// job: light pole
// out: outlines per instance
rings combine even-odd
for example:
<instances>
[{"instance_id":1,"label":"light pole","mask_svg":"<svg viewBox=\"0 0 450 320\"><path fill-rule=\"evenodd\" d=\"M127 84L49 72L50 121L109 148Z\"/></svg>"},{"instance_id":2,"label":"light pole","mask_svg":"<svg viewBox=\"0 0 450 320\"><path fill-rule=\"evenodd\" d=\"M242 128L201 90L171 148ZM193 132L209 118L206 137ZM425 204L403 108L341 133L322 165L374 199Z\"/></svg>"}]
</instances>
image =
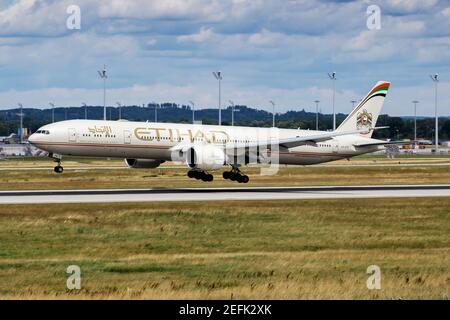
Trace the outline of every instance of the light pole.
<instances>
[{"instance_id":1,"label":"light pole","mask_svg":"<svg viewBox=\"0 0 450 320\"><path fill-rule=\"evenodd\" d=\"M155 124L157 121L157 103L155 102L153 102L154 108Z\"/></svg>"},{"instance_id":2,"label":"light pole","mask_svg":"<svg viewBox=\"0 0 450 320\"><path fill-rule=\"evenodd\" d=\"M192 122L194 125L195 121L195 103L193 101L189 101L190 105L191 103L192 109Z\"/></svg>"},{"instance_id":3,"label":"light pole","mask_svg":"<svg viewBox=\"0 0 450 320\"><path fill-rule=\"evenodd\" d=\"M214 77L218 80L219 88L219 122L219 127L221 124L221 84L222 76L221 71L216 71L218 72L213 72Z\"/></svg>"},{"instance_id":4,"label":"light pole","mask_svg":"<svg viewBox=\"0 0 450 320\"><path fill-rule=\"evenodd\" d=\"M85 109L85 119L87 119L87 104L83 102L82 105Z\"/></svg>"},{"instance_id":5,"label":"light pole","mask_svg":"<svg viewBox=\"0 0 450 320\"><path fill-rule=\"evenodd\" d=\"M318 129L319 125L319 105L320 101L318 100L313 101L315 102L316 106L316 130L320 130Z\"/></svg>"},{"instance_id":6,"label":"light pole","mask_svg":"<svg viewBox=\"0 0 450 320\"><path fill-rule=\"evenodd\" d=\"M438 153L439 144L438 139L438 102L437 98L438 88L439 77L438 74L434 74L436 75L430 75L430 77L434 83L435 85L435 152Z\"/></svg>"},{"instance_id":7,"label":"light pole","mask_svg":"<svg viewBox=\"0 0 450 320\"><path fill-rule=\"evenodd\" d=\"M104 67L102 71L98 71L98 73L101 79L103 79L103 93L104 111L104 119L106 122L106 82L107 76L106 69L106 65L104 65Z\"/></svg>"},{"instance_id":8,"label":"light pole","mask_svg":"<svg viewBox=\"0 0 450 320\"><path fill-rule=\"evenodd\" d=\"M121 120L121 103L120 102L116 102L117 106L118 104L119 114L119 120Z\"/></svg>"},{"instance_id":9,"label":"light pole","mask_svg":"<svg viewBox=\"0 0 450 320\"><path fill-rule=\"evenodd\" d=\"M333 84L333 103L332 107L333 113L333 130L337 129L336 128L336 123L335 106L335 83L337 79L336 76L336 72L332 72L331 75L329 72L328 75Z\"/></svg>"},{"instance_id":10,"label":"light pole","mask_svg":"<svg viewBox=\"0 0 450 320\"><path fill-rule=\"evenodd\" d=\"M272 126L275 127L275 105L274 101L270 100L269 102L271 103L273 108L272 117L273 122Z\"/></svg>"},{"instance_id":11,"label":"light pole","mask_svg":"<svg viewBox=\"0 0 450 320\"><path fill-rule=\"evenodd\" d=\"M22 145L23 141L23 105L20 103L18 103L18 105L20 108L20 142Z\"/></svg>"},{"instance_id":12,"label":"light pole","mask_svg":"<svg viewBox=\"0 0 450 320\"><path fill-rule=\"evenodd\" d=\"M53 103L49 103L50 107L51 105L52 111L52 123L54 123L54 111L55 105Z\"/></svg>"},{"instance_id":13,"label":"light pole","mask_svg":"<svg viewBox=\"0 0 450 320\"><path fill-rule=\"evenodd\" d=\"M412 102L414 105L414 144L413 142L414 146L417 144L417 121L416 123L417 117L417 104L420 102L416 100L413 100Z\"/></svg>"},{"instance_id":14,"label":"light pole","mask_svg":"<svg viewBox=\"0 0 450 320\"><path fill-rule=\"evenodd\" d=\"M234 126L234 113L235 105L233 101L229 100L229 102L232 108L231 112L232 110L232 120L231 118L232 122L232 126Z\"/></svg>"}]
</instances>

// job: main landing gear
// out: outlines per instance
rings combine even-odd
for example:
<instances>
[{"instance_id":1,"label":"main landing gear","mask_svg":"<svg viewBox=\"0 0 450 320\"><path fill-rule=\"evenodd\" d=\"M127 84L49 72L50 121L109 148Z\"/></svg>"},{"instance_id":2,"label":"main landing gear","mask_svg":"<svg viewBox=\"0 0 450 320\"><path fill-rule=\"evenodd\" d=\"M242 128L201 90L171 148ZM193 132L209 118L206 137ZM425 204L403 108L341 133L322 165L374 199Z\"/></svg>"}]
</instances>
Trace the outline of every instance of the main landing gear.
<instances>
[{"instance_id":1,"label":"main landing gear","mask_svg":"<svg viewBox=\"0 0 450 320\"><path fill-rule=\"evenodd\" d=\"M205 172L203 171L194 170L190 170L187 174L189 178L194 178L198 180L201 180L205 182L209 182L213 181L213 175Z\"/></svg>"},{"instance_id":2,"label":"main landing gear","mask_svg":"<svg viewBox=\"0 0 450 320\"><path fill-rule=\"evenodd\" d=\"M223 177L224 179L228 179L232 181L236 181L240 183L248 183L249 181L249 177L246 175L241 174L241 173L239 169L235 167L232 167L234 168L230 171L227 171L223 172Z\"/></svg>"}]
</instances>

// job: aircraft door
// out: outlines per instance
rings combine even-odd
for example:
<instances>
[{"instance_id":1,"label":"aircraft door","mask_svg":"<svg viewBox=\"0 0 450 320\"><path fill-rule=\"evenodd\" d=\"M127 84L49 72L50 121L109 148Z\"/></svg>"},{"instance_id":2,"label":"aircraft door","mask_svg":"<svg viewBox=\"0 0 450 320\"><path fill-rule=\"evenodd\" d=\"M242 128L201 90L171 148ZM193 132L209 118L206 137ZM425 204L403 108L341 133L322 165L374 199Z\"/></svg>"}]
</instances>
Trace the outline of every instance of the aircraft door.
<instances>
[{"instance_id":1,"label":"aircraft door","mask_svg":"<svg viewBox=\"0 0 450 320\"><path fill-rule=\"evenodd\" d=\"M333 142L332 145L332 152L334 153L338 153L339 144L337 142Z\"/></svg>"},{"instance_id":2,"label":"aircraft door","mask_svg":"<svg viewBox=\"0 0 450 320\"><path fill-rule=\"evenodd\" d=\"M77 140L77 136L76 129L74 128L69 128L68 130L68 134L69 142L76 142Z\"/></svg>"},{"instance_id":3,"label":"aircraft door","mask_svg":"<svg viewBox=\"0 0 450 320\"><path fill-rule=\"evenodd\" d=\"M130 130L124 130L124 143L126 144L130 144L131 142L131 134Z\"/></svg>"}]
</instances>

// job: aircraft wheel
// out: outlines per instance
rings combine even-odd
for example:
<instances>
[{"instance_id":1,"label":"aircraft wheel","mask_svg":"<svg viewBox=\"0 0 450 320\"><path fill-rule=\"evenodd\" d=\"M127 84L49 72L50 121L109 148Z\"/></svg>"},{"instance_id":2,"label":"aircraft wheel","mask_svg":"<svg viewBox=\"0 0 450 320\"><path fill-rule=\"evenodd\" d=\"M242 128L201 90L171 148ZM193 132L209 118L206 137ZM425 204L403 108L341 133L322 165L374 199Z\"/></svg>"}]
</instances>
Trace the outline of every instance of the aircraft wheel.
<instances>
[{"instance_id":1,"label":"aircraft wheel","mask_svg":"<svg viewBox=\"0 0 450 320\"><path fill-rule=\"evenodd\" d=\"M195 171L191 170L187 172L187 176L190 178L195 178Z\"/></svg>"},{"instance_id":2,"label":"aircraft wheel","mask_svg":"<svg viewBox=\"0 0 450 320\"><path fill-rule=\"evenodd\" d=\"M242 176L242 182L244 183L248 183L249 181L249 177L247 175L243 175L245 176Z\"/></svg>"},{"instance_id":3,"label":"aircraft wheel","mask_svg":"<svg viewBox=\"0 0 450 320\"><path fill-rule=\"evenodd\" d=\"M237 173L231 172L229 178L231 181L237 181L240 175Z\"/></svg>"},{"instance_id":4,"label":"aircraft wheel","mask_svg":"<svg viewBox=\"0 0 450 320\"><path fill-rule=\"evenodd\" d=\"M205 180L203 180L209 182L213 181L214 178L212 174L207 174L205 176Z\"/></svg>"},{"instance_id":5,"label":"aircraft wheel","mask_svg":"<svg viewBox=\"0 0 450 320\"><path fill-rule=\"evenodd\" d=\"M237 179L236 178L237 182L242 183L244 183L245 179L243 175L239 175Z\"/></svg>"},{"instance_id":6,"label":"aircraft wheel","mask_svg":"<svg viewBox=\"0 0 450 320\"><path fill-rule=\"evenodd\" d=\"M223 173L223 178L227 180L228 179L230 179L231 173L232 172L226 171L224 172Z\"/></svg>"},{"instance_id":7,"label":"aircraft wheel","mask_svg":"<svg viewBox=\"0 0 450 320\"><path fill-rule=\"evenodd\" d=\"M63 167L59 165L54 167L54 172L58 173L62 173L63 171Z\"/></svg>"}]
</instances>

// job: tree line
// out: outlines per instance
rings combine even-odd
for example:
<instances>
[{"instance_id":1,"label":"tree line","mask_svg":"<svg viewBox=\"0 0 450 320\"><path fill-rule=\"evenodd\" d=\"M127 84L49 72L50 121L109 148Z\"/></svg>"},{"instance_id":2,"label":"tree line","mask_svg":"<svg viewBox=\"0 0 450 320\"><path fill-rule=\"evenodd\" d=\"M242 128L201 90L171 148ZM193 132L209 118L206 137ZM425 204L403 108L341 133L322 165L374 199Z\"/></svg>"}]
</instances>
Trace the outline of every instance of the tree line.
<instances>
[{"instance_id":1,"label":"tree line","mask_svg":"<svg viewBox=\"0 0 450 320\"><path fill-rule=\"evenodd\" d=\"M122 106L120 113L123 119L134 121L155 121L155 111L158 122L165 122L192 123L192 110L187 106L179 106L169 103L158 105L150 103L147 107L137 106ZM86 109L82 107L61 108L54 108L53 115L51 109L23 108L24 117L23 121L24 127L29 128L34 132L40 127L51 122L53 117L57 121L76 119L84 119L86 115ZM388 126L388 129L377 130L374 135L375 138L389 139L414 139L414 119L410 117L392 117L388 115L380 115L376 126ZM236 106L234 115L235 125L259 127L272 127L272 114L266 111L245 106ZM290 111L276 115L276 126L280 128L297 128L315 130L316 126L316 114L312 112L302 111ZM0 135L6 135L18 132L20 109L0 110ZM433 140L434 136L434 118L417 118L417 137L422 139ZM217 107L195 110L195 120L207 124L217 124L218 114ZM441 141L450 139L450 120L447 116L439 119L439 136ZM87 119L103 119L103 106L88 106L87 111ZM319 114L319 130L329 130L332 126L332 114ZM222 124L231 126L231 107L222 108ZM119 107L107 107L107 118L116 121L119 117ZM341 113L336 115L338 124L344 120L346 115Z\"/></svg>"}]
</instances>

